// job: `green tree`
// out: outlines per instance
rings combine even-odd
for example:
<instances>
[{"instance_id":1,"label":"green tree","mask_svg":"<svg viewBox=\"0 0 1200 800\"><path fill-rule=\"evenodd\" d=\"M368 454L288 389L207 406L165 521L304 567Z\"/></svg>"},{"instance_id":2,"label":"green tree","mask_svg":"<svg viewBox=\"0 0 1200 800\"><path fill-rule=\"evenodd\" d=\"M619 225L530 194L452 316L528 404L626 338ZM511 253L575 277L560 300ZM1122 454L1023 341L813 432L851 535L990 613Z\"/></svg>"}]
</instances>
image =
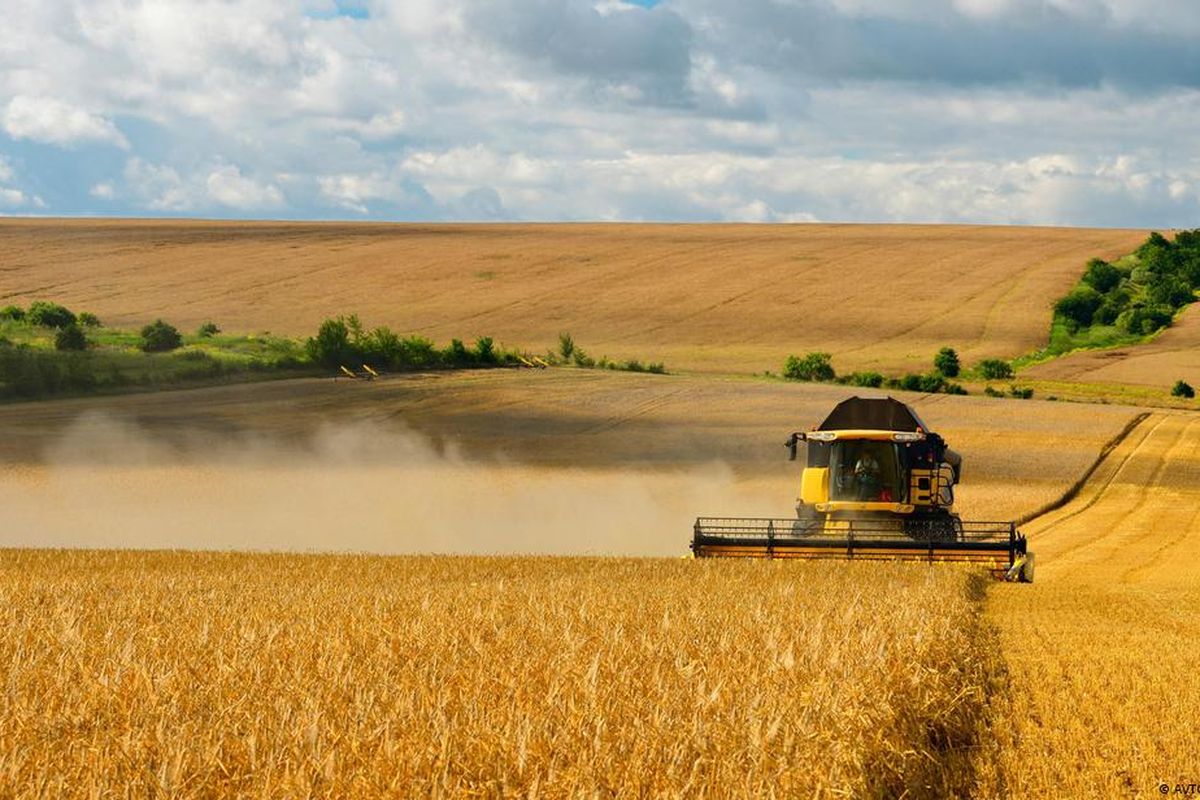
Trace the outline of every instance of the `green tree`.
<instances>
[{"instance_id":1,"label":"green tree","mask_svg":"<svg viewBox=\"0 0 1200 800\"><path fill-rule=\"evenodd\" d=\"M936 355L934 359L934 367L940 374L948 378L952 378L959 375L961 367L959 358L955 350L950 347L943 347Z\"/></svg>"},{"instance_id":2,"label":"green tree","mask_svg":"<svg viewBox=\"0 0 1200 800\"><path fill-rule=\"evenodd\" d=\"M176 328L160 319L143 327L140 332L141 340L140 346L143 352L166 352L176 349L182 345L182 337Z\"/></svg>"},{"instance_id":3,"label":"green tree","mask_svg":"<svg viewBox=\"0 0 1200 800\"><path fill-rule=\"evenodd\" d=\"M567 332L560 332L559 337L559 353L565 361L570 361L575 351L575 343L571 335Z\"/></svg>"},{"instance_id":4,"label":"green tree","mask_svg":"<svg viewBox=\"0 0 1200 800\"><path fill-rule=\"evenodd\" d=\"M336 367L349 363L356 363L359 359L359 351L350 343L350 330L345 317L326 319L321 325L316 336L308 339L305 346L307 354L312 361L326 367Z\"/></svg>"},{"instance_id":5,"label":"green tree","mask_svg":"<svg viewBox=\"0 0 1200 800\"><path fill-rule=\"evenodd\" d=\"M100 319L94 313L84 311L78 315L78 324L85 327L101 327L102 324Z\"/></svg>"},{"instance_id":6,"label":"green tree","mask_svg":"<svg viewBox=\"0 0 1200 800\"><path fill-rule=\"evenodd\" d=\"M1083 277L1083 281L1102 294L1106 293L1119 284L1122 277L1121 271L1110 263L1098 258L1093 258L1088 263L1087 268Z\"/></svg>"},{"instance_id":7,"label":"green tree","mask_svg":"<svg viewBox=\"0 0 1200 800\"><path fill-rule=\"evenodd\" d=\"M25 319L26 315L26 311L20 307L15 305L9 305L0 309L0 320L4 320L21 321Z\"/></svg>"},{"instance_id":8,"label":"green tree","mask_svg":"<svg viewBox=\"0 0 1200 800\"><path fill-rule=\"evenodd\" d=\"M988 380L996 380L1007 379L1013 377L1013 370L1010 364L1000 359L985 359L978 363L977 368L981 376Z\"/></svg>"},{"instance_id":9,"label":"green tree","mask_svg":"<svg viewBox=\"0 0 1200 800\"><path fill-rule=\"evenodd\" d=\"M1089 285L1083 285L1075 288L1056 303L1054 309L1056 313L1077 327L1087 327L1091 325L1095 313L1103 301L1102 295Z\"/></svg>"},{"instance_id":10,"label":"green tree","mask_svg":"<svg viewBox=\"0 0 1200 800\"><path fill-rule=\"evenodd\" d=\"M87 349L88 343L83 330L77 324L71 324L58 329L55 336L55 346L58 351L81 351Z\"/></svg>"},{"instance_id":11,"label":"green tree","mask_svg":"<svg viewBox=\"0 0 1200 800\"><path fill-rule=\"evenodd\" d=\"M490 337L480 337L475 341L474 353L476 360L481 364L487 364L489 365L498 363L498 356L495 350L493 339Z\"/></svg>"},{"instance_id":12,"label":"green tree","mask_svg":"<svg viewBox=\"0 0 1200 800\"><path fill-rule=\"evenodd\" d=\"M30 307L25 318L32 324L46 327L59 328L77 323L75 314L63 306L55 303L42 301L35 301Z\"/></svg>"},{"instance_id":13,"label":"green tree","mask_svg":"<svg viewBox=\"0 0 1200 800\"><path fill-rule=\"evenodd\" d=\"M810 352L802 358L792 355L787 358L782 375L788 379L806 381L830 381L836 379L836 373L831 363L832 354L821 352Z\"/></svg>"},{"instance_id":14,"label":"green tree","mask_svg":"<svg viewBox=\"0 0 1200 800\"><path fill-rule=\"evenodd\" d=\"M1192 386L1183 380L1177 380L1171 391L1172 396L1184 398L1192 398L1195 396L1195 392Z\"/></svg>"},{"instance_id":15,"label":"green tree","mask_svg":"<svg viewBox=\"0 0 1200 800\"><path fill-rule=\"evenodd\" d=\"M202 338L209 338L221 332L220 329L213 321L206 321L198 328L197 335Z\"/></svg>"}]
</instances>

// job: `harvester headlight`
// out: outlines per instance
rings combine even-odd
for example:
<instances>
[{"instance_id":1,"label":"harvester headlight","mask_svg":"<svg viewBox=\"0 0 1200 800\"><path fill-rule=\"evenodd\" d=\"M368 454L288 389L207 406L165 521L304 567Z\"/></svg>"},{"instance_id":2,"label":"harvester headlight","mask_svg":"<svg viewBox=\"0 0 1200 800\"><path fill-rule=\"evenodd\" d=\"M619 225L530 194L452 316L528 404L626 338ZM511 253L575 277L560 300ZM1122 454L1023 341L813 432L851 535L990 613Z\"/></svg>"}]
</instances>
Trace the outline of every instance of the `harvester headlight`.
<instances>
[{"instance_id":1,"label":"harvester headlight","mask_svg":"<svg viewBox=\"0 0 1200 800\"><path fill-rule=\"evenodd\" d=\"M897 432L892 435L893 440L897 442L915 442L923 440L926 436L920 432Z\"/></svg>"}]
</instances>

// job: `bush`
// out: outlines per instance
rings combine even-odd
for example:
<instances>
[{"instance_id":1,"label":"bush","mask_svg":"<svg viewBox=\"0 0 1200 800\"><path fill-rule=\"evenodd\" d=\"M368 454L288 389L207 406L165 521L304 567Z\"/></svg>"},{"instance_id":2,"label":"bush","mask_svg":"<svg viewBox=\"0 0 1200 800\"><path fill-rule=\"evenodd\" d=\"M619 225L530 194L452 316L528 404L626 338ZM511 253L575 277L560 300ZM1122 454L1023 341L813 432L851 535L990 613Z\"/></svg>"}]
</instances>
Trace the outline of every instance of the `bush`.
<instances>
[{"instance_id":1,"label":"bush","mask_svg":"<svg viewBox=\"0 0 1200 800\"><path fill-rule=\"evenodd\" d=\"M491 337L480 337L475 341L474 352L475 359L479 364L490 365L498 364L498 357Z\"/></svg>"},{"instance_id":2,"label":"bush","mask_svg":"<svg viewBox=\"0 0 1200 800\"><path fill-rule=\"evenodd\" d=\"M783 375L786 379L806 381L830 381L836 379L836 374L831 362L831 354L820 352L811 352L800 358L792 355L787 358L784 368Z\"/></svg>"},{"instance_id":3,"label":"bush","mask_svg":"<svg viewBox=\"0 0 1200 800\"><path fill-rule=\"evenodd\" d=\"M100 319L94 314L90 312L81 312L78 316L78 324L87 327L101 327L102 324Z\"/></svg>"},{"instance_id":4,"label":"bush","mask_svg":"<svg viewBox=\"0 0 1200 800\"><path fill-rule=\"evenodd\" d=\"M572 353L572 359L575 365L582 368L593 368L597 366L596 361L585 353L582 349L575 347Z\"/></svg>"},{"instance_id":5,"label":"bush","mask_svg":"<svg viewBox=\"0 0 1200 800\"><path fill-rule=\"evenodd\" d=\"M646 366L646 371L650 373L662 375L667 373L664 362L651 362Z\"/></svg>"},{"instance_id":6,"label":"bush","mask_svg":"<svg viewBox=\"0 0 1200 800\"><path fill-rule=\"evenodd\" d=\"M26 316L25 310L18 306L10 305L0 309L0 320L23 321Z\"/></svg>"},{"instance_id":7,"label":"bush","mask_svg":"<svg viewBox=\"0 0 1200 800\"><path fill-rule=\"evenodd\" d=\"M35 301L30 307L26 317L27 321L35 325L46 327L59 328L74 324L77 322L75 314L59 304L42 301Z\"/></svg>"},{"instance_id":8,"label":"bush","mask_svg":"<svg viewBox=\"0 0 1200 800\"><path fill-rule=\"evenodd\" d=\"M447 364L454 366L465 366L470 365L473 361L471 353L460 339L452 339L451 344L443 353L443 357Z\"/></svg>"},{"instance_id":9,"label":"bush","mask_svg":"<svg viewBox=\"0 0 1200 800\"><path fill-rule=\"evenodd\" d=\"M855 386L870 388L878 388L882 386L884 382L884 376L878 372L870 371L854 372L844 376L841 382Z\"/></svg>"},{"instance_id":10,"label":"bush","mask_svg":"<svg viewBox=\"0 0 1200 800\"><path fill-rule=\"evenodd\" d=\"M308 339L305 346L310 359L320 365L332 368L358 361L359 351L350 343L350 331L344 316L333 319L326 319L321 325L316 336Z\"/></svg>"},{"instance_id":11,"label":"bush","mask_svg":"<svg viewBox=\"0 0 1200 800\"><path fill-rule=\"evenodd\" d=\"M197 335L202 338L209 338L221 332L220 329L213 321L206 321L197 329Z\"/></svg>"},{"instance_id":12,"label":"bush","mask_svg":"<svg viewBox=\"0 0 1200 800\"><path fill-rule=\"evenodd\" d=\"M995 397L997 398L1005 396L1004 393L993 388L990 385L985 387L984 394L989 397Z\"/></svg>"},{"instance_id":13,"label":"bush","mask_svg":"<svg viewBox=\"0 0 1200 800\"><path fill-rule=\"evenodd\" d=\"M55 340L55 348L60 351L81 351L86 349L88 345L86 337L82 329L78 325L73 324L57 329Z\"/></svg>"},{"instance_id":14,"label":"bush","mask_svg":"<svg viewBox=\"0 0 1200 800\"><path fill-rule=\"evenodd\" d=\"M949 347L943 347L936 355L933 362L936 370L942 375L946 377L951 378L958 376L961 368L959 358L955 350Z\"/></svg>"},{"instance_id":15,"label":"bush","mask_svg":"<svg viewBox=\"0 0 1200 800\"><path fill-rule=\"evenodd\" d=\"M1155 282L1150 286L1146 296L1151 305L1165 306L1175 310L1193 301L1195 297L1192 289L1183 278L1165 278Z\"/></svg>"},{"instance_id":16,"label":"bush","mask_svg":"<svg viewBox=\"0 0 1200 800\"><path fill-rule=\"evenodd\" d=\"M1116 320L1117 327L1128 333L1136 335L1148 335L1170 325L1173 317L1169 309L1159 306L1139 306L1123 312Z\"/></svg>"},{"instance_id":17,"label":"bush","mask_svg":"<svg viewBox=\"0 0 1200 800\"><path fill-rule=\"evenodd\" d=\"M645 368L639 360L633 359L625 361L622 367L624 370L632 372L646 372Z\"/></svg>"},{"instance_id":18,"label":"bush","mask_svg":"<svg viewBox=\"0 0 1200 800\"><path fill-rule=\"evenodd\" d=\"M1172 388L1171 393L1172 396L1184 398L1193 398L1195 394L1193 387L1183 380L1178 380Z\"/></svg>"},{"instance_id":19,"label":"bush","mask_svg":"<svg viewBox=\"0 0 1200 800\"><path fill-rule=\"evenodd\" d=\"M1094 314L1103 301L1102 295L1089 285L1083 285L1075 288L1055 304L1054 309L1057 314L1071 323L1078 327L1086 327L1092 324Z\"/></svg>"},{"instance_id":20,"label":"bush","mask_svg":"<svg viewBox=\"0 0 1200 800\"><path fill-rule=\"evenodd\" d=\"M1083 277L1083 281L1101 294L1105 294L1118 285L1122 278L1122 272L1116 267L1100 258L1093 258L1088 263L1087 268Z\"/></svg>"},{"instance_id":21,"label":"bush","mask_svg":"<svg viewBox=\"0 0 1200 800\"><path fill-rule=\"evenodd\" d=\"M1004 361L999 359L986 359L979 362L977 367L978 371L983 378L987 380L1001 380L1013 377L1013 371L1011 365Z\"/></svg>"},{"instance_id":22,"label":"bush","mask_svg":"<svg viewBox=\"0 0 1200 800\"><path fill-rule=\"evenodd\" d=\"M1034 391L1032 388L1024 387L1018 387L1014 385L1010 387L1010 393L1012 397L1020 399L1029 399L1033 397Z\"/></svg>"},{"instance_id":23,"label":"bush","mask_svg":"<svg viewBox=\"0 0 1200 800\"><path fill-rule=\"evenodd\" d=\"M563 359L567 361L571 360L575 351L575 342L569 333L562 331L559 335L559 352Z\"/></svg>"},{"instance_id":24,"label":"bush","mask_svg":"<svg viewBox=\"0 0 1200 800\"><path fill-rule=\"evenodd\" d=\"M165 352L173 350L182 345L182 337L176 328L160 319L157 320L141 329L141 350L148 353L157 352Z\"/></svg>"}]
</instances>

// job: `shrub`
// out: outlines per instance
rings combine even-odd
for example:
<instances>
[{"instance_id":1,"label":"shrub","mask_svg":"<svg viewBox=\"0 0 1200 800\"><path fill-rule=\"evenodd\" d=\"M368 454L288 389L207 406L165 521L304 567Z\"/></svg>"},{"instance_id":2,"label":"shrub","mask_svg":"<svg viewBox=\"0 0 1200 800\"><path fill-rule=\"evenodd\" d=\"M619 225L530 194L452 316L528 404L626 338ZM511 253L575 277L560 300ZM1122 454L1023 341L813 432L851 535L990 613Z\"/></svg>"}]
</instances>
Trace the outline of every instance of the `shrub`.
<instances>
[{"instance_id":1,"label":"shrub","mask_svg":"<svg viewBox=\"0 0 1200 800\"><path fill-rule=\"evenodd\" d=\"M623 363L622 368L627 371L640 373L646 371L644 366L639 360L631 359Z\"/></svg>"},{"instance_id":2,"label":"shrub","mask_svg":"<svg viewBox=\"0 0 1200 800\"><path fill-rule=\"evenodd\" d=\"M995 389L990 386L986 386L984 390L984 394L989 397L1005 397L1004 393Z\"/></svg>"},{"instance_id":3,"label":"shrub","mask_svg":"<svg viewBox=\"0 0 1200 800\"><path fill-rule=\"evenodd\" d=\"M882 386L884 382L884 376L878 372L870 371L854 372L844 376L844 382L850 385L869 388L878 388Z\"/></svg>"},{"instance_id":4,"label":"shrub","mask_svg":"<svg viewBox=\"0 0 1200 800\"><path fill-rule=\"evenodd\" d=\"M165 352L173 350L182 345L182 337L176 328L160 319L143 327L140 333L141 337L141 348L143 352Z\"/></svg>"},{"instance_id":5,"label":"shrub","mask_svg":"<svg viewBox=\"0 0 1200 800\"><path fill-rule=\"evenodd\" d=\"M492 337L480 337L475 341L474 352L475 359L478 363L488 365L496 364L498 360Z\"/></svg>"},{"instance_id":6,"label":"shrub","mask_svg":"<svg viewBox=\"0 0 1200 800\"><path fill-rule=\"evenodd\" d=\"M82 329L78 325L73 324L58 328L55 337L55 348L60 351L81 351L86 349L88 344L86 337Z\"/></svg>"},{"instance_id":7,"label":"shrub","mask_svg":"<svg viewBox=\"0 0 1200 800\"><path fill-rule=\"evenodd\" d=\"M651 362L646 366L646 371L653 374L658 374L662 375L668 373L663 362Z\"/></svg>"},{"instance_id":8,"label":"shrub","mask_svg":"<svg viewBox=\"0 0 1200 800\"><path fill-rule=\"evenodd\" d=\"M1169 307L1174 310L1193 301L1195 297L1192 289L1184 279L1176 277L1177 278L1164 278L1151 284L1147 293L1147 298L1152 305Z\"/></svg>"},{"instance_id":9,"label":"shrub","mask_svg":"<svg viewBox=\"0 0 1200 800\"><path fill-rule=\"evenodd\" d=\"M9 305L0 309L0 320L23 321L26 316L25 310L18 306L13 305Z\"/></svg>"},{"instance_id":10,"label":"shrub","mask_svg":"<svg viewBox=\"0 0 1200 800\"><path fill-rule=\"evenodd\" d=\"M583 368L592 368L597 366L596 361L585 353L582 349L575 347L572 353L572 359L576 366Z\"/></svg>"},{"instance_id":11,"label":"shrub","mask_svg":"<svg viewBox=\"0 0 1200 800\"><path fill-rule=\"evenodd\" d=\"M202 338L208 338L220 333L220 329L213 321L206 321L197 329L197 335Z\"/></svg>"},{"instance_id":12,"label":"shrub","mask_svg":"<svg viewBox=\"0 0 1200 800\"><path fill-rule=\"evenodd\" d=\"M1171 393L1172 396L1184 398L1193 398L1195 394L1193 387L1183 380L1178 380L1172 388Z\"/></svg>"},{"instance_id":13,"label":"shrub","mask_svg":"<svg viewBox=\"0 0 1200 800\"><path fill-rule=\"evenodd\" d=\"M306 351L312 361L326 367L335 367L358 360L358 350L350 342L350 332L344 316L333 319L327 319L321 324L316 337L309 338L306 342Z\"/></svg>"},{"instance_id":14,"label":"shrub","mask_svg":"<svg viewBox=\"0 0 1200 800\"><path fill-rule=\"evenodd\" d=\"M1004 361L999 359L986 359L979 362L977 368L981 376L987 380L1000 380L1010 378L1014 375L1011 365Z\"/></svg>"},{"instance_id":15,"label":"shrub","mask_svg":"<svg viewBox=\"0 0 1200 800\"><path fill-rule=\"evenodd\" d=\"M1057 314L1079 328L1091 325L1095 313L1103 301L1102 295L1089 285L1083 285L1075 288L1055 304L1054 309Z\"/></svg>"},{"instance_id":16,"label":"shrub","mask_svg":"<svg viewBox=\"0 0 1200 800\"><path fill-rule=\"evenodd\" d=\"M563 359L567 361L571 360L575 351L575 343L569 332L560 332L559 337L559 352Z\"/></svg>"},{"instance_id":17,"label":"shrub","mask_svg":"<svg viewBox=\"0 0 1200 800\"><path fill-rule=\"evenodd\" d=\"M1160 306L1139 306L1130 309L1119 315L1116 321L1117 327L1126 332L1137 335L1147 335L1169 326L1172 320L1172 314L1170 310Z\"/></svg>"},{"instance_id":18,"label":"shrub","mask_svg":"<svg viewBox=\"0 0 1200 800\"><path fill-rule=\"evenodd\" d=\"M81 312L78 316L78 324L87 327L101 327L102 324L100 319L94 314L90 312Z\"/></svg>"},{"instance_id":19,"label":"shrub","mask_svg":"<svg viewBox=\"0 0 1200 800\"><path fill-rule=\"evenodd\" d=\"M1122 272L1116 267L1100 258L1093 258L1088 263L1087 268L1082 280L1098 292L1104 294L1119 284L1122 278Z\"/></svg>"},{"instance_id":20,"label":"shrub","mask_svg":"<svg viewBox=\"0 0 1200 800\"><path fill-rule=\"evenodd\" d=\"M30 307L25 318L32 324L46 327L59 328L77 323L75 314L63 306L55 303L40 301L35 301Z\"/></svg>"},{"instance_id":21,"label":"shrub","mask_svg":"<svg viewBox=\"0 0 1200 800\"><path fill-rule=\"evenodd\" d=\"M451 344L443 353L443 357L447 364L455 366L464 366L472 363L472 354L460 339L452 339Z\"/></svg>"},{"instance_id":22,"label":"shrub","mask_svg":"<svg viewBox=\"0 0 1200 800\"><path fill-rule=\"evenodd\" d=\"M936 370L942 375L946 377L951 378L958 376L960 372L960 363L959 358L955 350L949 347L943 347L936 355L933 362Z\"/></svg>"},{"instance_id":23,"label":"shrub","mask_svg":"<svg viewBox=\"0 0 1200 800\"><path fill-rule=\"evenodd\" d=\"M1010 393L1012 397L1020 399L1031 399L1035 391L1031 388L1025 387L1019 387L1015 386L1010 386Z\"/></svg>"},{"instance_id":24,"label":"shrub","mask_svg":"<svg viewBox=\"0 0 1200 800\"><path fill-rule=\"evenodd\" d=\"M783 376L788 379L806 381L830 381L836 379L836 374L831 362L831 354L820 352L811 352L800 358L792 355L787 358L784 368Z\"/></svg>"}]
</instances>

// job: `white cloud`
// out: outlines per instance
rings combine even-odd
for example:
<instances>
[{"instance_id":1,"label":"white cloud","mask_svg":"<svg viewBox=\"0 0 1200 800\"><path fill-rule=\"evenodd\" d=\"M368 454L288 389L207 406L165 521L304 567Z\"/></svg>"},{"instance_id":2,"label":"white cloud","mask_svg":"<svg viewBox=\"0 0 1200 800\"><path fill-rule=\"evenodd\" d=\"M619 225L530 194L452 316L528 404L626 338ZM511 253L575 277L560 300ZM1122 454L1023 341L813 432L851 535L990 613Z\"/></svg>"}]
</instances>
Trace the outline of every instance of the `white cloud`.
<instances>
[{"instance_id":1,"label":"white cloud","mask_svg":"<svg viewBox=\"0 0 1200 800\"><path fill-rule=\"evenodd\" d=\"M9 101L0 121L8 135L16 139L25 139L62 146L73 146L85 142L103 142L128 150L129 143L113 123L101 116L73 106L53 98L18 95Z\"/></svg>"},{"instance_id":2,"label":"white cloud","mask_svg":"<svg viewBox=\"0 0 1200 800\"><path fill-rule=\"evenodd\" d=\"M275 209L284 205L283 195L276 186L259 182L243 176L236 166L225 165L213 170L206 178L206 186L209 197L219 203L232 208L248 210L263 209Z\"/></svg>"},{"instance_id":3,"label":"white cloud","mask_svg":"<svg viewBox=\"0 0 1200 800\"><path fill-rule=\"evenodd\" d=\"M177 171L170 166L156 165L135 157L127 161L123 174L127 186L132 194L140 200L144 207L154 211L184 211L191 210L195 204L193 193L184 183Z\"/></svg>"},{"instance_id":4,"label":"white cloud","mask_svg":"<svg viewBox=\"0 0 1200 800\"><path fill-rule=\"evenodd\" d=\"M32 207L40 210L46 208L46 203L39 195L31 195L14 185L17 175L9 160L0 154L0 208L16 210L26 210Z\"/></svg>"},{"instance_id":5,"label":"white cloud","mask_svg":"<svg viewBox=\"0 0 1200 800\"><path fill-rule=\"evenodd\" d=\"M1196 224L1200 145L1192 134L1200 125L1200 4L1175 0L749 0L675 0L649 10L622 0L371 0L368 19L336 18L329 0L157 0L72 0L71 4L12 0L0 51L0 152L7 137L58 145L58 152L22 154L23 184L0 173L6 207L36 205L28 186L61 186L61 175L78 175L78 186L51 198L56 212L171 213L418 218L848 220L954 221L1150 225ZM113 146L130 150L112 172Z\"/></svg>"}]
</instances>

